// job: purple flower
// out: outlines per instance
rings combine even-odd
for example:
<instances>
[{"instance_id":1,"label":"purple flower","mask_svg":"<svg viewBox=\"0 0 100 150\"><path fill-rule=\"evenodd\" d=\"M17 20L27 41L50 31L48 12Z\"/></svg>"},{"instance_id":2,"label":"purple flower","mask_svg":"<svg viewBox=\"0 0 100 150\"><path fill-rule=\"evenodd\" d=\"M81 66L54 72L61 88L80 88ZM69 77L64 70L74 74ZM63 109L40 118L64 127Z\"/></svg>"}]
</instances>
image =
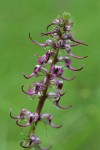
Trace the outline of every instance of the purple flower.
<instances>
[{"instance_id":1,"label":"purple flower","mask_svg":"<svg viewBox=\"0 0 100 150\"><path fill-rule=\"evenodd\" d=\"M33 147L37 149L38 150L50 150L51 149L51 145L49 148L44 148L40 146L41 142L39 137L38 137L33 134L31 134L27 140L27 142L25 141L24 143L24 141L19 144L24 148L28 148Z\"/></svg>"},{"instance_id":2,"label":"purple flower","mask_svg":"<svg viewBox=\"0 0 100 150\"><path fill-rule=\"evenodd\" d=\"M31 38L30 34L29 32L29 37L33 43L39 45L37 46L47 47L45 46L50 46L54 49L58 48L57 47L53 40L50 39L46 41L46 42L42 44L38 42L37 42Z\"/></svg>"},{"instance_id":3,"label":"purple flower","mask_svg":"<svg viewBox=\"0 0 100 150\"><path fill-rule=\"evenodd\" d=\"M49 27L53 25L56 25L60 27L64 27L65 21L61 16L59 19L54 19L52 23L47 26L47 31Z\"/></svg>"},{"instance_id":4,"label":"purple flower","mask_svg":"<svg viewBox=\"0 0 100 150\"><path fill-rule=\"evenodd\" d=\"M52 56L52 50L51 52L50 50L46 52L46 54L40 57L39 56L38 63L39 65L43 65L47 63L49 61L51 54Z\"/></svg>"},{"instance_id":5,"label":"purple flower","mask_svg":"<svg viewBox=\"0 0 100 150\"><path fill-rule=\"evenodd\" d=\"M65 107L60 105L59 102L61 98L61 96L62 96L67 92L67 91L62 94L57 93L53 92L49 92L47 95L47 98L51 98L49 99L54 98L56 100L52 102L54 103L52 104L55 104L58 108L65 109L72 107L73 106L65 106Z\"/></svg>"},{"instance_id":6,"label":"purple flower","mask_svg":"<svg viewBox=\"0 0 100 150\"><path fill-rule=\"evenodd\" d=\"M71 53L71 47L76 46L82 43L72 44L70 44L68 40L59 40L58 43L58 47L61 48L65 49L69 55L75 58L79 59L83 59L89 56L83 56L85 57L79 56L74 55L76 54Z\"/></svg>"},{"instance_id":7,"label":"purple flower","mask_svg":"<svg viewBox=\"0 0 100 150\"><path fill-rule=\"evenodd\" d=\"M53 31L45 33L42 33L41 36L45 36L43 35L50 36L48 35L54 36L54 38L58 40L61 39L62 39L62 34L60 28L56 27Z\"/></svg>"},{"instance_id":8,"label":"purple flower","mask_svg":"<svg viewBox=\"0 0 100 150\"><path fill-rule=\"evenodd\" d=\"M59 128L63 126L63 122L62 124L57 126L52 122L53 118L53 115L48 113L41 113L44 105L48 98L52 100L52 104L61 109L66 109L72 107L71 105L69 106L64 106L60 105L61 99L64 94L69 91L65 90L63 93L63 88L64 82L61 80L65 80L69 81L75 79L75 74L72 78L67 78L63 77L63 74L65 70L79 71L83 68L84 64L83 66L79 68L75 68L71 66L72 61L69 56L80 59L86 58L87 56L84 57L75 55L71 51L72 47L82 44L83 45L88 46L88 45L84 43L74 39L74 37L71 31L71 26L72 28L73 24L70 18L70 14L65 12L64 12L63 16L58 18L54 19L52 23L47 26L47 31L49 27L53 26L53 29L50 31L45 32L47 33L42 33L41 36L47 36L51 37L44 42L45 43L40 43L32 39L32 38L29 32L29 37L30 39L33 43L46 49L49 49L46 53L41 56L39 54L38 59L38 63L35 67L32 73L27 76L26 75L22 73L23 76L27 79L29 79L33 77L40 77L41 75L40 81L34 82L34 83L33 87L29 86L28 90L24 90L24 84L21 88L24 93L32 97L32 98L37 97L39 101L35 112L31 112L27 109L23 109L21 110L19 115L18 116L14 116L12 115L12 111L10 109L10 117L16 120L16 124L21 127L24 127L31 126L29 133L28 139L24 139L26 140L20 143L20 145L24 148L40 150L48 150L52 147L46 148L41 147L41 142L39 137L38 137L34 134L38 124L41 121L49 125L54 128ZM61 55L63 50L64 51L66 52L65 56ZM63 65L59 65L59 63L61 64ZM64 65L62 63L63 61ZM69 57L66 56L68 55Z\"/></svg>"},{"instance_id":9,"label":"purple flower","mask_svg":"<svg viewBox=\"0 0 100 150\"><path fill-rule=\"evenodd\" d=\"M18 120L16 122L16 124L21 127L26 127L30 125L34 122L34 123L37 122L38 118L38 114L36 113L32 113L26 109L22 109L19 116L13 116L11 111L10 109L10 114L11 118ZM26 124L19 124L19 122L23 121L21 120L28 120Z\"/></svg>"},{"instance_id":10,"label":"purple flower","mask_svg":"<svg viewBox=\"0 0 100 150\"><path fill-rule=\"evenodd\" d=\"M73 42L78 43L83 45L88 46L88 45L82 42L75 40L72 34L72 32L69 32L68 36L67 34L67 39L69 39Z\"/></svg>"},{"instance_id":11,"label":"purple flower","mask_svg":"<svg viewBox=\"0 0 100 150\"><path fill-rule=\"evenodd\" d=\"M49 125L54 128L58 128L62 127L63 123L61 125L57 126L52 123L53 116L50 114L41 114L40 117L41 120L46 120Z\"/></svg>"},{"instance_id":12,"label":"purple flower","mask_svg":"<svg viewBox=\"0 0 100 150\"><path fill-rule=\"evenodd\" d=\"M26 94L31 95L29 96L36 95L41 96L43 94L41 93L45 88L45 87L43 83L41 83L35 82L34 84L34 88L29 88L27 92L25 91L24 90L24 86L22 86L22 91Z\"/></svg>"},{"instance_id":13,"label":"purple flower","mask_svg":"<svg viewBox=\"0 0 100 150\"><path fill-rule=\"evenodd\" d=\"M53 65L51 68L52 76L51 74L53 80L56 76L57 77L60 78L64 80L73 80L74 78L75 77L69 78L64 78L62 75L64 71L64 68L63 70L62 66ZM58 60L59 62L59 59Z\"/></svg>"},{"instance_id":14,"label":"purple flower","mask_svg":"<svg viewBox=\"0 0 100 150\"><path fill-rule=\"evenodd\" d=\"M52 73L56 75L61 76L62 75L64 71L62 67L62 66L53 65L51 68Z\"/></svg>"},{"instance_id":15,"label":"purple flower","mask_svg":"<svg viewBox=\"0 0 100 150\"><path fill-rule=\"evenodd\" d=\"M35 67L33 72L28 76L26 76L26 75L22 73L23 76L27 79L28 79L34 76L38 76L38 73L39 71L43 73L43 74L47 74L48 72L48 70L47 69L42 67L43 66L37 65L35 66L37 67Z\"/></svg>"},{"instance_id":16,"label":"purple flower","mask_svg":"<svg viewBox=\"0 0 100 150\"><path fill-rule=\"evenodd\" d=\"M63 85L63 81L59 80L57 80L56 83L56 85L58 89L58 92L61 96L62 94L62 90L61 92Z\"/></svg>"},{"instance_id":17,"label":"purple flower","mask_svg":"<svg viewBox=\"0 0 100 150\"><path fill-rule=\"evenodd\" d=\"M69 58L65 56L62 56L58 58L58 62L63 62L63 60L66 64L66 67L71 70L75 71L79 71L83 69L84 65L83 64L81 68L73 68L71 65L71 59L69 59Z\"/></svg>"}]
</instances>

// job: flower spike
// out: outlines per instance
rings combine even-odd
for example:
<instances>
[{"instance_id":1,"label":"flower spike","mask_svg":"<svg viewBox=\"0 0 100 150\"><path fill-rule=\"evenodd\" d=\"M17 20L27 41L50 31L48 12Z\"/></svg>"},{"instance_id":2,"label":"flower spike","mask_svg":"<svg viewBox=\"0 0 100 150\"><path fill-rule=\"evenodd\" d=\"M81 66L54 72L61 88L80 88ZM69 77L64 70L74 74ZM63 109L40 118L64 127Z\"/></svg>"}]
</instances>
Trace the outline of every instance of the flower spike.
<instances>
[{"instance_id":1,"label":"flower spike","mask_svg":"<svg viewBox=\"0 0 100 150\"><path fill-rule=\"evenodd\" d=\"M43 122L50 126L54 128L58 128L62 127L64 123L60 125L56 125L52 122L53 118L53 115L48 113L44 113L44 114L41 113L46 101L49 99L51 100L52 104L61 109L68 109L72 107L71 105L67 106L64 106L60 105L61 101L61 99L68 90L66 90L66 87L63 91L64 85L64 81L70 81L74 79L75 75L71 77L67 78L67 76L63 77L63 74L68 74L64 71L68 71L70 70L75 71L79 71L83 69L84 65L81 66L83 67L78 68L74 68L72 64L72 60L71 58L83 59L89 56L78 56L73 53L72 50L75 46L82 45L89 46L83 42L76 40L73 35L71 31L73 24L72 20L70 18L70 14L65 12L64 11L63 16L59 16L51 22L52 23L47 26L47 31L43 33L41 33L41 37L44 36L49 37L42 43L40 43L32 39L30 32L29 35L29 39L35 44L44 48L45 53L41 55L33 55L38 58L37 63L33 70L28 76L23 73L21 74L27 79L29 79L33 77L37 77L31 86L26 90L25 91L24 86L23 84L21 88L22 92L28 95L33 99L37 98L38 100L38 104L34 113L30 111L27 109L23 109L21 110L19 115L14 117L10 108L10 117L15 120L17 125L22 128L25 128L29 126L31 127L28 135L27 139L23 139L26 140L20 143L20 144L24 149L45 150L50 150L51 146L47 148L42 147L41 144L40 138L35 135L34 133L38 126L37 126L39 122ZM49 32L48 29L52 29ZM52 25L52 28L48 28L51 27Z\"/></svg>"}]
</instances>

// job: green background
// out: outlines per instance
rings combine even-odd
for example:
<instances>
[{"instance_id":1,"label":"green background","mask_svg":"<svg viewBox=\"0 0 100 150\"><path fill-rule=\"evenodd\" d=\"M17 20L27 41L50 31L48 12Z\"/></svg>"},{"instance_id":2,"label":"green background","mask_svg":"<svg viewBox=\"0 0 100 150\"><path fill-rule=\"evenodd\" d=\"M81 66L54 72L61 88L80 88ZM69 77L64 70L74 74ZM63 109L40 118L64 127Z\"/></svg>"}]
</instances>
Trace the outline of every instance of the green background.
<instances>
[{"instance_id":1,"label":"green background","mask_svg":"<svg viewBox=\"0 0 100 150\"><path fill-rule=\"evenodd\" d=\"M53 129L41 123L38 126L36 133L40 137L42 142L42 146L47 147L52 143L53 145L53 150L100 150L100 99L99 101L100 92L100 49L100 0L34 0L0 0L0 88L1 86L0 93L0 150L19 150L23 149L19 145L20 141L27 136L29 128L25 129L19 128L16 124L14 120L9 117L9 109L12 108L13 114L18 115L22 108L26 108L34 112L36 108L38 101L37 99L31 100L27 95L23 94L20 87L24 84L27 91L28 86L31 82L36 81L36 78L30 79L29 81L24 79L21 74L21 71L28 75L33 71L34 67L37 63L37 59L33 54L44 55L44 49L35 45L30 41L28 37L28 33L31 32L32 37L36 40L43 43L46 39L46 37L40 38L40 33L45 32L46 26L58 15L62 15L64 11L71 13L74 22L74 26L72 30L75 38L88 44L90 46L86 47L81 45L77 47L72 49L73 53L82 56L88 55L89 57L84 60L79 60L73 59L72 65L75 67L80 67L82 63L85 65L84 69L76 74L76 80L69 82L64 83L64 89L68 89L69 91L62 99L62 105L73 105L73 108L66 110L61 110L54 108L51 102L47 101L44 107L43 112L47 112L53 114L54 118L53 122L56 124L59 124L64 121L65 122L63 127L59 129ZM73 75L73 72L65 71L68 76Z\"/></svg>"}]
</instances>

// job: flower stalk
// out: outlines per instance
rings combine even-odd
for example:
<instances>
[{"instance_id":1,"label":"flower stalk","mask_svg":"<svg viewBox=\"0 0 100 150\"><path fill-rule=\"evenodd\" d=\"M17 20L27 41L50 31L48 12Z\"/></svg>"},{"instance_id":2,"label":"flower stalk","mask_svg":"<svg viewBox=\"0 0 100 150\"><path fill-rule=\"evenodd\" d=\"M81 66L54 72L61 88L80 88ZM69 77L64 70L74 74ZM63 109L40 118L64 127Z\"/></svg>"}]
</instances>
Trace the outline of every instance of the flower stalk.
<instances>
[{"instance_id":1,"label":"flower stalk","mask_svg":"<svg viewBox=\"0 0 100 150\"><path fill-rule=\"evenodd\" d=\"M85 43L75 40L71 31L73 24L68 13L63 13L63 17L59 17L54 20L51 24L47 26L47 31L46 33L42 33L41 36L46 36L50 38L44 43L43 44L36 41L32 39L31 35L29 32L29 37L32 42L37 45L43 47L49 47L49 50L43 56L39 56L38 61L38 63L31 74L27 76L23 73L21 74L27 79L38 77L39 79L40 73L39 75L40 71L43 75L43 79L39 82L34 82L34 86L33 87L29 87L28 91L24 91L24 84L21 88L23 93L28 95L32 97L32 98L37 97L39 100L37 107L35 112L30 112L30 111L26 109L22 109L19 115L18 116L14 116L12 115L12 111L10 110L10 117L16 120L16 124L20 127L24 127L31 126L30 129L28 137L29 138L25 141L20 143L20 144L24 149L28 148L29 149L33 148L36 150L47 150L51 149L51 145L49 148L42 148L40 138L35 135L35 131L37 128L37 124L41 121L46 121L44 122L54 128L59 128L63 126L63 122L61 125L57 125L53 124L53 115L48 113L46 113L42 114L42 110L47 99L54 99L52 103L57 107L61 109L67 109L72 107L71 105L69 106L61 106L60 103L61 99L64 94L66 94L67 90L64 91L66 92L62 92L63 88L64 81L70 81L74 79L75 75L71 78L63 77L63 74L65 70L65 68L69 70L75 71L79 71L83 69L84 65L83 66L79 68L75 68L71 66L71 57L73 57L77 59L83 59L87 57L88 56L77 56L71 52L71 48L75 46L81 45L88 46ZM53 86L57 87L55 91L49 92L49 87ZM61 55L60 52L64 52L62 51L66 52L66 55ZM52 31L48 31L51 26L53 26L53 27ZM22 121L26 119L26 123L23 124ZM49 65L49 69L46 68L47 64ZM59 63L64 63L64 65L59 65Z\"/></svg>"}]
</instances>

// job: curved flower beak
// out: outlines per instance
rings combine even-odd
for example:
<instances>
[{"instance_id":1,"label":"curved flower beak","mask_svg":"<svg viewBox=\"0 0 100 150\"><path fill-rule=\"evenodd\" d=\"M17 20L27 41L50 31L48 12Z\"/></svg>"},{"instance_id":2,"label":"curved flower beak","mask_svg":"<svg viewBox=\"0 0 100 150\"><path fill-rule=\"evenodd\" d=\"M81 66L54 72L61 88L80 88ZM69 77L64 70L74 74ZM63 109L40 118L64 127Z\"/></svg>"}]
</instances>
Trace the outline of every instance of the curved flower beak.
<instances>
[{"instance_id":1,"label":"curved flower beak","mask_svg":"<svg viewBox=\"0 0 100 150\"><path fill-rule=\"evenodd\" d=\"M19 124L20 120L18 120L17 119L16 124L21 127L26 127L30 125L32 123L28 122L25 124Z\"/></svg>"},{"instance_id":2,"label":"curved flower beak","mask_svg":"<svg viewBox=\"0 0 100 150\"><path fill-rule=\"evenodd\" d=\"M41 68L40 65L36 65L36 67L35 67L33 72L28 76L26 76L26 75L22 73L23 76L27 79L31 78L32 77L37 75Z\"/></svg>"},{"instance_id":3,"label":"curved flower beak","mask_svg":"<svg viewBox=\"0 0 100 150\"><path fill-rule=\"evenodd\" d=\"M75 78L75 74L74 76L70 78L66 78L62 76L58 76L62 79L68 81L74 80Z\"/></svg>"},{"instance_id":4,"label":"curved flower beak","mask_svg":"<svg viewBox=\"0 0 100 150\"><path fill-rule=\"evenodd\" d=\"M63 122L61 125L57 126L52 123L53 116L50 114L41 114L40 119L42 120L46 119L48 124L52 127L55 128L59 128L63 126Z\"/></svg>"},{"instance_id":5,"label":"curved flower beak","mask_svg":"<svg viewBox=\"0 0 100 150\"><path fill-rule=\"evenodd\" d=\"M22 75L27 79L28 79L36 75L34 72L32 73L28 76L26 76L23 72Z\"/></svg>"},{"instance_id":6,"label":"curved flower beak","mask_svg":"<svg viewBox=\"0 0 100 150\"><path fill-rule=\"evenodd\" d=\"M36 113L32 113L26 109L22 109L19 116L12 116L11 111L10 109L10 114L11 118L16 119L17 119L16 124L21 127L26 127L30 125L30 123L31 125L33 121L35 123L38 119L38 114ZM25 124L19 124L19 122L22 122L20 121L26 119L24 118L28 119L28 122Z\"/></svg>"},{"instance_id":7,"label":"curved flower beak","mask_svg":"<svg viewBox=\"0 0 100 150\"><path fill-rule=\"evenodd\" d=\"M52 123L50 119L49 121L49 125L54 128L61 128L62 127L64 123L60 124L62 125L57 126Z\"/></svg>"},{"instance_id":8,"label":"curved flower beak","mask_svg":"<svg viewBox=\"0 0 100 150\"><path fill-rule=\"evenodd\" d=\"M29 148L31 146L29 145L22 145L26 142L22 142L21 141L20 146L24 148Z\"/></svg>"},{"instance_id":9,"label":"curved flower beak","mask_svg":"<svg viewBox=\"0 0 100 150\"><path fill-rule=\"evenodd\" d=\"M42 44L38 42L37 42L31 38L30 34L29 32L29 37L33 43L37 44L38 46L47 47L45 46L50 46L55 49L56 49L56 45L53 40L47 40L46 43Z\"/></svg>"},{"instance_id":10,"label":"curved flower beak","mask_svg":"<svg viewBox=\"0 0 100 150\"><path fill-rule=\"evenodd\" d=\"M48 28L53 25L55 24L53 23L52 23L47 26L47 30L48 32Z\"/></svg>"},{"instance_id":11,"label":"curved flower beak","mask_svg":"<svg viewBox=\"0 0 100 150\"><path fill-rule=\"evenodd\" d=\"M34 122L35 123L38 119L38 114L36 113L32 114L34 113L30 113L30 115L28 117L27 115L28 121L26 124L20 124L18 123L22 120L18 120L17 119L16 124L21 127L26 127L30 125Z\"/></svg>"},{"instance_id":12,"label":"curved flower beak","mask_svg":"<svg viewBox=\"0 0 100 150\"><path fill-rule=\"evenodd\" d=\"M71 106L62 106L60 105L58 100L55 100L53 103L59 108L63 109L67 109L73 107Z\"/></svg>"},{"instance_id":13,"label":"curved flower beak","mask_svg":"<svg viewBox=\"0 0 100 150\"><path fill-rule=\"evenodd\" d=\"M13 117L12 112L10 108L10 117L14 119L24 119L25 115L27 115L27 116L31 113L26 109L22 109L19 116L14 116Z\"/></svg>"},{"instance_id":14,"label":"curved flower beak","mask_svg":"<svg viewBox=\"0 0 100 150\"><path fill-rule=\"evenodd\" d=\"M44 35L48 36L55 33L55 31L51 31L53 32L41 33L41 36L46 36Z\"/></svg>"},{"instance_id":15,"label":"curved flower beak","mask_svg":"<svg viewBox=\"0 0 100 150\"><path fill-rule=\"evenodd\" d=\"M79 56L77 56L73 54L70 52L68 52L69 55L75 58L79 59L83 59L89 57L87 56L83 56L85 57Z\"/></svg>"},{"instance_id":16,"label":"curved flower beak","mask_svg":"<svg viewBox=\"0 0 100 150\"><path fill-rule=\"evenodd\" d=\"M70 31L69 38L70 40L76 43L81 44L87 46L88 46L88 45L82 42L75 40L71 32Z\"/></svg>"},{"instance_id":17,"label":"curved flower beak","mask_svg":"<svg viewBox=\"0 0 100 150\"><path fill-rule=\"evenodd\" d=\"M81 68L74 68L67 64L66 63L67 68L68 68L73 71L79 71L83 69L84 65L84 63Z\"/></svg>"},{"instance_id":18,"label":"curved flower beak","mask_svg":"<svg viewBox=\"0 0 100 150\"><path fill-rule=\"evenodd\" d=\"M57 100L53 101L53 102L58 108L65 109L72 107L73 106L61 106L59 103L61 96L62 96L67 92L69 91L67 91L63 93L61 93L61 90L59 94L61 94L57 96L57 94L54 98Z\"/></svg>"},{"instance_id":19,"label":"curved flower beak","mask_svg":"<svg viewBox=\"0 0 100 150\"><path fill-rule=\"evenodd\" d=\"M31 36L29 32L29 37L33 43L37 45L42 47L46 47L46 43L42 44L38 42L37 42L31 38Z\"/></svg>"},{"instance_id":20,"label":"curved flower beak","mask_svg":"<svg viewBox=\"0 0 100 150\"><path fill-rule=\"evenodd\" d=\"M24 86L21 87L22 90L25 94L32 95L36 94L36 91L32 91L34 90L32 88L29 88L27 92L25 91L24 90Z\"/></svg>"},{"instance_id":21,"label":"curved flower beak","mask_svg":"<svg viewBox=\"0 0 100 150\"><path fill-rule=\"evenodd\" d=\"M21 116L22 115L17 116L13 116L12 113L11 108L10 111L10 117L13 119L18 119L23 118L24 119L23 115Z\"/></svg>"}]
</instances>

